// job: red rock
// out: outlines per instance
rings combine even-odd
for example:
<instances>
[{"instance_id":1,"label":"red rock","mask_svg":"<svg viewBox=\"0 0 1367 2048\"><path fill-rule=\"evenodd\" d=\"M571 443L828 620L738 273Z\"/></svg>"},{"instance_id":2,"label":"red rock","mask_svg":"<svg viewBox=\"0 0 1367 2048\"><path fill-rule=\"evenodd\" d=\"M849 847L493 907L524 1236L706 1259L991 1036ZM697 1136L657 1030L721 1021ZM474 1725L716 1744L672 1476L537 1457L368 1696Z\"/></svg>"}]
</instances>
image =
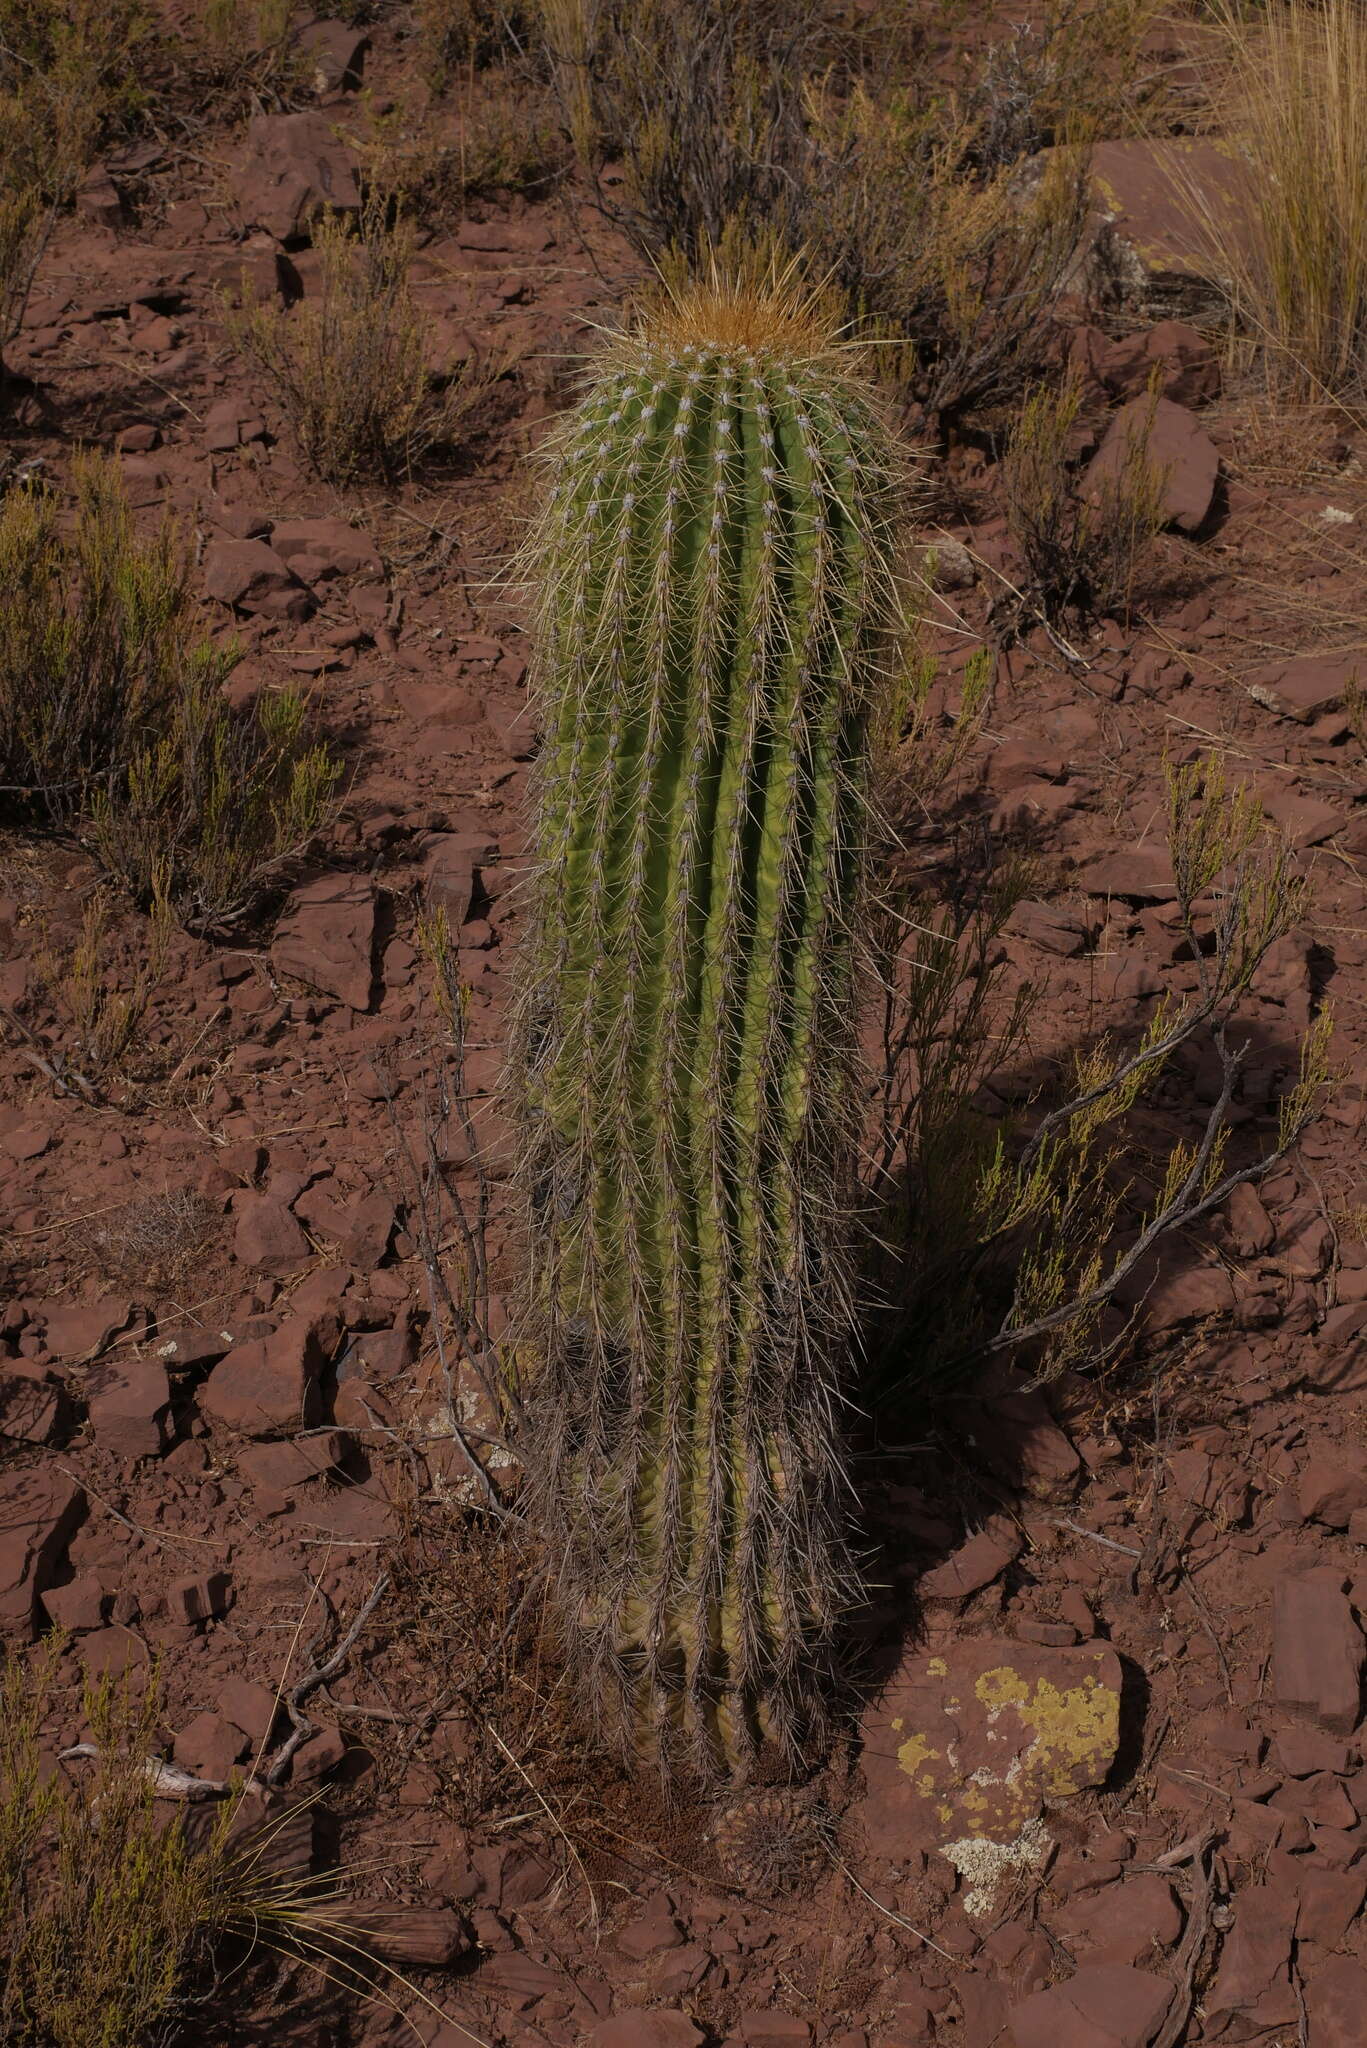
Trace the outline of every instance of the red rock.
<instances>
[{"instance_id":1,"label":"red rock","mask_svg":"<svg viewBox=\"0 0 1367 2048\"><path fill-rule=\"evenodd\" d=\"M1008 935L1024 939L1041 950L1058 957L1075 957L1085 952L1095 927L1074 914L1043 902L1023 901L1015 907L1003 928Z\"/></svg>"},{"instance_id":2,"label":"red rock","mask_svg":"<svg viewBox=\"0 0 1367 2048\"><path fill-rule=\"evenodd\" d=\"M424 892L431 905L445 910L453 931L458 931L470 915L481 866L490 856L488 835L475 833L442 834L434 841L427 856L424 874Z\"/></svg>"},{"instance_id":3,"label":"red rock","mask_svg":"<svg viewBox=\"0 0 1367 2048\"><path fill-rule=\"evenodd\" d=\"M275 972L295 978L342 1001L357 1012L369 1010L373 994L376 905L373 885L364 877L335 874L296 891L277 929L271 955Z\"/></svg>"},{"instance_id":4,"label":"red rock","mask_svg":"<svg viewBox=\"0 0 1367 2048\"><path fill-rule=\"evenodd\" d=\"M111 1677L118 1682L127 1673L147 1668L151 1661L147 1646L141 1638L122 1626L114 1625L94 1631L82 1637L77 1649L88 1680Z\"/></svg>"},{"instance_id":5,"label":"red rock","mask_svg":"<svg viewBox=\"0 0 1367 2048\"><path fill-rule=\"evenodd\" d=\"M793 2044L798 2048L812 2040L810 2024L806 2020L778 2011L743 2011L740 2016L740 2035L747 2048L786 2048L786 2044Z\"/></svg>"},{"instance_id":6,"label":"red rock","mask_svg":"<svg viewBox=\"0 0 1367 2048\"><path fill-rule=\"evenodd\" d=\"M632 1960L640 1961L653 1954L683 1945L683 1934L666 1894L656 1893L639 1916L627 1924L615 1937L617 1947Z\"/></svg>"},{"instance_id":7,"label":"red rock","mask_svg":"<svg viewBox=\"0 0 1367 2048\"><path fill-rule=\"evenodd\" d=\"M54 1442L61 1434L67 1406L63 1382L46 1368L26 1359L0 1360L0 1438L41 1445Z\"/></svg>"},{"instance_id":8,"label":"red rock","mask_svg":"<svg viewBox=\"0 0 1367 2048\"><path fill-rule=\"evenodd\" d=\"M174 1760L183 1768L197 1775L219 1782L227 1780L233 1767L251 1751L252 1745L246 1732L226 1715L206 1710L196 1715L175 1737L173 1747Z\"/></svg>"},{"instance_id":9,"label":"red rock","mask_svg":"<svg viewBox=\"0 0 1367 2048\"><path fill-rule=\"evenodd\" d=\"M1307 1519L1318 1521L1332 1528L1347 1529L1352 1513L1367 1507L1367 1468L1362 1464L1344 1464L1324 1454L1313 1454L1297 1479L1296 1493L1301 1510Z\"/></svg>"},{"instance_id":10,"label":"red rock","mask_svg":"<svg viewBox=\"0 0 1367 2048\"><path fill-rule=\"evenodd\" d=\"M296 1786L320 1781L344 1762L347 1747L344 1735L334 1726L322 1730L302 1744L292 1760L290 1775L290 1783Z\"/></svg>"},{"instance_id":11,"label":"red rock","mask_svg":"<svg viewBox=\"0 0 1367 2048\"><path fill-rule=\"evenodd\" d=\"M220 1712L244 1731L253 1751L268 1742L279 1708L276 1692L258 1683L235 1675L221 1682L218 1688L217 1704Z\"/></svg>"},{"instance_id":12,"label":"red rock","mask_svg":"<svg viewBox=\"0 0 1367 2048\"><path fill-rule=\"evenodd\" d=\"M1250 696L1257 702L1287 718L1306 724L1340 708L1349 682L1362 677L1363 664L1360 656L1311 655L1294 658L1277 666L1257 671L1244 684Z\"/></svg>"},{"instance_id":13,"label":"red rock","mask_svg":"<svg viewBox=\"0 0 1367 2048\"><path fill-rule=\"evenodd\" d=\"M307 56L313 90L320 95L342 90L356 90L360 87L364 58L370 46L370 39L363 31L338 20L318 20L305 25L296 38L299 47Z\"/></svg>"},{"instance_id":14,"label":"red rock","mask_svg":"<svg viewBox=\"0 0 1367 2048\"><path fill-rule=\"evenodd\" d=\"M237 1198L234 1254L240 1263L269 1272L285 1275L308 1263L312 1254L306 1234L285 1204L265 1194L246 1193Z\"/></svg>"},{"instance_id":15,"label":"red rock","mask_svg":"<svg viewBox=\"0 0 1367 2048\"><path fill-rule=\"evenodd\" d=\"M229 452L241 443L242 406L239 401L229 399L219 401L207 409L204 417L201 436L206 452L213 453ZM210 595L221 595L217 590L211 590ZM224 601L237 601L226 597ZM241 534L239 538L251 537Z\"/></svg>"},{"instance_id":16,"label":"red rock","mask_svg":"<svg viewBox=\"0 0 1367 2048\"><path fill-rule=\"evenodd\" d=\"M76 1635L103 1627L109 1595L98 1579L87 1572L60 1586L48 1588L42 1595L42 1605L53 1627Z\"/></svg>"},{"instance_id":17,"label":"red rock","mask_svg":"<svg viewBox=\"0 0 1367 2048\"><path fill-rule=\"evenodd\" d=\"M301 1486L344 1468L352 1448L352 1439L345 1430L335 1429L298 1437L290 1441L257 1443L243 1448L238 1457L238 1469L256 1486L280 1494L289 1494Z\"/></svg>"},{"instance_id":18,"label":"red rock","mask_svg":"<svg viewBox=\"0 0 1367 2048\"><path fill-rule=\"evenodd\" d=\"M468 1926L460 1914L448 1907L413 1904L374 1903L349 1899L338 1904L337 1919L347 1932L386 1960L419 1968L447 1969L473 1946ZM556 1980L558 1990L564 1979Z\"/></svg>"},{"instance_id":19,"label":"red rock","mask_svg":"<svg viewBox=\"0 0 1367 2048\"><path fill-rule=\"evenodd\" d=\"M1367 1968L1347 1956L1333 1956L1312 1975L1305 1988L1309 2025L1308 2048L1361 2048L1367 2003Z\"/></svg>"},{"instance_id":20,"label":"red rock","mask_svg":"<svg viewBox=\"0 0 1367 2048\"><path fill-rule=\"evenodd\" d=\"M1112 897L1137 903L1165 903L1175 900L1176 890L1170 854L1163 844L1134 845L1123 853L1105 854L1085 864L1077 876L1078 884L1090 894L1104 898Z\"/></svg>"},{"instance_id":21,"label":"red rock","mask_svg":"<svg viewBox=\"0 0 1367 2048\"><path fill-rule=\"evenodd\" d=\"M326 1361L312 1322L301 1318L287 1320L271 1337L237 1345L211 1373L198 1394L200 1409L212 1420L222 1422L248 1436L261 1437L309 1426L320 1419L322 1402L317 1379Z\"/></svg>"},{"instance_id":22,"label":"red rock","mask_svg":"<svg viewBox=\"0 0 1367 2048\"><path fill-rule=\"evenodd\" d=\"M1275 1241L1275 1227L1255 1189L1249 1183L1242 1183L1234 1189L1226 1208L1225 1217L1233 1248L1243 1257L1250 1258L1266 1253Z\"/></svg>"},{"instance_id":23,"label":"red rock","mask_svg":"<svg viewBox=\"0 0 1367 2048\"><path fill-rule=\"evenodd\" d=\"M207 596L252 613L298 621L309 618L313 609L313 599L280 556L261 539L214 539L209 545L204 558L205 586Z\"/></svg>"},{"instance_id":24,"label":"red rock","mask_svg":"<svg viewBox=\"0 0 1367 2048\"><path fill-rule=\"evenodd\" d=\"M396 1223L395 1207L392 1198L379 1194L372 1194L357 1199L346 1212L344 1233L339 1244L342 1256L361 1272L372 1272L388 1255Z\"/></svg>"},{"instance_id":25,"label":"red rock","mask_svg":"<svg viewBox=\"0 0 1367 2048\"><path fill-rule=\"evenodd\" d=\"M47 1312L46 1342L49 1353L62 1360L83 1361L99 1355L117 1335L128 1327L133 1312L128 1300L112 1299L89 1305L65 1305L50 1307Z\"/></svg>"},{"instance_id":26,"label":"red rock","mask_svg":"<svg viewBox=\"0 0 1367 2048\"><path fill-rule=\"evenodd\" d=\"M1279 1705L1302 1713L1333 1733L1351 1734L1359 1718L1364 1643L1345 1591L1343 1573L1330 1565L1282 1579L1274 1589L1271 1691Z\"/></svg>"},{"instance_id":27,"label":"red rock","mask_svg":"<svg viewBox=\"0 0 1367 2048\"><path fill-rule=\"evenodd\" d=\"M1157 1873L1141 1873L1073 1897L1050 1925L1071 1952L1088 1961L1136 1965L1157 1962L1156 1951L1172 1947L1182 1932L1182 1914L1170 1883Z\"/></svg>"},{"instance_id":28,"label":"red rock","mask_svg":"<svg viewBox=\"0 0 1367 2048\"><path fill-rule=\"evenodd\" d=\"M1203 2002L1208 2015L1237 2013L1258 2026L1270 2028L1294 2022L1298 2011L1288 1969L1297 1907L1294 1891L1270 1885L1250 1885L1235 1895L1233 1928L1222 1947L1218 1973Z\"/></svg>"},{"instance_id":29,"label":"red rock","mask_svg":"<svg viewBox=\"0 0 1367 2048\"><path fill-rule=\"evenodd\" d=\"M379 579L383 574L381 559L367 534L339 519L290 519L273 525L271 547L303 581L311 583L324 578L360 575Z\"/></svg>"},{"instance_id":30,"label":"red rock","mask_svg":"<svg viewBox=\"0 0 1367 2048\"><path fill-rule=\"evenodd\" d=\"M1163 477L1160 500L1167 523L1188 534L1201 527L1212 507L1219 468L1218 452L1199 420L1188 409L1160 397L1150 414L1150 400L1141 397L1125 404L1115 415L1098 452L1085 472L1083 489L1095 499L1119 474L1132 446L1141 436L1150 462Z\"/></svg>"},{"instance_id":31,"label":"red rock","mask_svg":"<svg viewBox=\"0 0 1367 2048\"><path fill-rule=\"evenodd\" d=\"M1358 1814L1340 1779L1332 1773L1321 1772L1279 1787L1272 1795L1268 1803L1274 1809L1300 1815L1317 1827L1326 1827L1333 1830L1346 1830L1357 1826Z\"/></svg>"},{"instance_id":32,"label":"red rock","mask_svg":"<svg viewBox=\"0 0 1367 2048\"><path fill-rule=\"evenodd\" d=\"M1297 1940L1312 1941L1324 1948L1333 1949L1343 1941L1367 1898L1367 1871L1326 1869L1305 1858L1288 1858L1288 1862L1294 1866L1293 1880L1298 1899L1295 1930Z\"/></svg>"},{"instance_id":33,"label":"red rock","mask_svg":"<svg viewBox=\"0 0 1367 2048\"><path fill-rule=\"evenodd\" d=\"M233 1583L230 1573L213 1571L206 1574L186 1576L172 1581L166 1591L167 1608L173 1619L190 1624L200 1623L221 1617L232 1603Z\"/></svg>"},{"instance_id":34,"label":"red rock","mask_svg":"<svg viewBox=\"0 0 1367 2048\"><path fill-rule=\"evenodd\" d=\"M87 1406L91 1430L100 1446L126 1462L159 1454L166 1446L170 1432L170 1387L165 1368L155 1359L125 1357L97 1369L90 1383Z\"/></svg>"},{"instance_id":35,"label":"red rock","mask_svg":"<svg viewBox=\"0 0 1367 2048\"><path fill-rule=\"evenodd\" d=\"M90 169L75 195L76 212L93 225L113 229L123 225L127 217L122 195L104 165L97 164Z\"/></svg>"},{"instance_id":36,"label":"red rock","mask_svg":"<svg viewBox=\"0 0 1367 2048\"><path fill-rule=\"evenodd\" d=\"M85 1509L85 1494L80 1485L46 1464L35 1464L0 1476L0 1631L13 1631L30 1636L40 1620L37 1603L46 1590Z\"/></svg>"},{"instance_id":37,"label":"red rock","mask_svg":"<svg viewBox=\"0 0 1367 2048\"><path fill-rule=\"evenodd\" d=\"M586 2048L700 2048L705 2038L701 2030L683 2012L628 2008L592 2028L586 2037Z\"/></svg>"},{"instance_id":38,"label":"red rock","mask_svg":"<svg viewBox=\"0 0 1367 2048\"><path fill-rule=\"evenodd\" d=\"M935 1850L969 1836L1012 1844L1045 1807L1104 1779L1113 1764L1119 1737L1120 1662L1105 1643L1051 1650L1004 1637L980 1637L950 1644L938 1655L909 1654L863 1721L866 1796L860 1808L872 1854L903 1862L917 1849Z\"/></svg>"},{"instance_id":39,"label":"red rock","mask_svg":"<svg viewBox=\"0 0 1367 2048\"><path fill-rule=\"evenodd\" d=\"M1149 1973L1124 1965L1102 1964L1084 1966L1067 1982L1032 1994L1010 2008L1010 2021L1016 2048L1149 2048L1164 2019L1174 1994L1171 1982Z\"/></svg>"},{"instance_id":40,"label":"red rock","mask_svg":"<svg viewBox=\"0 0 1367 2048\"><path fill-rule=\"evenodd\" d=\"M1090 168L1097 208L1106 225L1105 271L1130 299L1143 306L1156 301L1198 314L1208 310L1214 294L1229 286L1228 263L1221 251L1250 247L1249 211L1240 163L1228 144L1214 137L1180 138L1144 136L1100 141L1090 153Z\"/></svg>"},{"instance_id":41,"label":"red rock","mask_svg":"<svg viewBox=\"0 0 1367 2048\"><path fill-rule=\"evenodd\" d=\"M1070 1493L1083 1467L1074 1446L1054 1421L1043 1395L1037 1389L1009 1388L972 1407L970 1427L973 1447L996 1474L1036 1498L1053 1499Z\"/></svg>"},{"instance_id":42,"label":"red rock","mask_svg":"<svg viewBox=\"0 0 1367 2048\"><path fill-rule=\"evenodd\" d=\"M1117 397L1127 399L1146 395L1155 366L1161 366L1160 395L1188 407L1207 402L1219 396L1221 383L1219 362L1212 344L1194 328L1176 321L1164 321L1114 343L1100 356L1099 375Z\"/></svg>"},{"instance_id":43,"label":"red rock","mask_svg":"<svg viewBox=\"0 0 1367 2048\"><path fill-rule=\"evenodd\" d=\"M918 1592L925 1600L964 1599L991 1583L1019 1555L1023 1540L1016 1526L1007 1516L996 1516L989 1527L975 1533L948 1558L922 1575L918 1583Z\"/></svg>"},{"instance_id":44,"label":"red rock","mask_svg":"<svg viewBox=\"0 0 1367 2048\"><path fill-rule=\"evenodd\" d=\"M1346 1776L1351 1768L1351 1752L1347 1743L1320 1730L1294 1725L1279 1732L1273 1744L1273 1759L1278 1768L1289 1776L1299 1778L1327 1771Z\"/></svg>"},{"instance_id":45,"label":"red rock","mask_svg":"<svg viewBox=\"0 0 1367 2048\"><path fill-rule=\"evenodd\" d=\"M191 1328L177 1331L157 1343L154 1354L159 1358L180 1371L217 1363L231 1347L234 1335L228 1330Z\"/></svg>"},{"instance_id":46,"label":"red rock","mask_svg":"<svg viewBox=\"0 0 1367 2048\"><path fill-rule=\"evenodd\" d=\"M238 209L245 225L260 227L281 242L306 233L322 212L330 209L355 213L361 204L353 154L336 138L333 122L321 112L258 115L249 122L247 134L248 158L238 188Z\"/></svg>"}]
</instances>

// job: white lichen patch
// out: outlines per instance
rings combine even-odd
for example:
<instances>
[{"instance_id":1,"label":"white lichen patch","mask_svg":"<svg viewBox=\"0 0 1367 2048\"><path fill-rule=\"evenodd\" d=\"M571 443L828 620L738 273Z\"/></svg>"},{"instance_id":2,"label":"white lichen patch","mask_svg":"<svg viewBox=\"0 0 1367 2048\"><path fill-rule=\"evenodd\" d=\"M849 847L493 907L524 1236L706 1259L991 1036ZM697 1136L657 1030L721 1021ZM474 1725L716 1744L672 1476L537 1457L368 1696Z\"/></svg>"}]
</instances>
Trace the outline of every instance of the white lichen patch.
<instances>
[{"instance_id":1,"label":"white lichen patch","mask_svg":"<svg viewBox=\"0 0 1367 2048\"><path fill-rule=\"evenodd\" d=\"M965 1888L960 1903L971 1918L988 1914L993 1908L999 1887L1009 1874L1041 1868L1052 1845L1052 1839L1039 1818L1027 1821L1013 1841L1003 1843L986 1837L968 1836L939 1845L939 1852L952 1864Z\"/></svg>"}]
</instances>

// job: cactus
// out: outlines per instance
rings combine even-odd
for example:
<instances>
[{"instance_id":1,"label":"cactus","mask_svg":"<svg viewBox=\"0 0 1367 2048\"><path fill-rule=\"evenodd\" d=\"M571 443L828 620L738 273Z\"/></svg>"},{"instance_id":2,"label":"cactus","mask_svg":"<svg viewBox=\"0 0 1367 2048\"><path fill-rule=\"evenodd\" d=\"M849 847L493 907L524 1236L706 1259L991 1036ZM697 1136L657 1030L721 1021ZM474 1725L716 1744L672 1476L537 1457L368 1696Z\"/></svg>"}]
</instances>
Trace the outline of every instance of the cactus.
<instances>
[{"instance_id":1,"label":"cactus","mask_svg":"<svg viewBox=\"0 0 1367 2048\"><path fill-rule=\"evenodd\" d=\"M842 1450L842 1388L853 1336L851 1196L857 1152L858 921L868 843L868 759L899 615L892 535L896 468L888 430L815 314L781 278L766 291L695 285L610 345L553 448L551 489L531 545L543 741L536 788L534 913L523 960L517 1043L528 1278L539 1379L530 1403L541 1513L579 1666L626 1747L709 1777L743 1774L762 1750L794 1757L822 1723L836 1627L856 1591Z\"/></svg>"}]
</instances>

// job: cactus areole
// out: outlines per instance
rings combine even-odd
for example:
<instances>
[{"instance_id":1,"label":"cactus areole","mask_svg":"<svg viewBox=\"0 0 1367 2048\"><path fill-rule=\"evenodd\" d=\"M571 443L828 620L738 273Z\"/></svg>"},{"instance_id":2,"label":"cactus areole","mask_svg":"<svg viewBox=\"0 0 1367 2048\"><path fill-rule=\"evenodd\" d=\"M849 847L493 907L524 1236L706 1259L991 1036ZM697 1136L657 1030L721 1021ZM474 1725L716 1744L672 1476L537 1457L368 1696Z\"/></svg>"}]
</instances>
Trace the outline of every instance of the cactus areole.
<instances>
[{"instance_id":1,"label":"cactus areole","mask_svg":"<svg viewBox=\"0 0 1367 2048\"><path fill-rule=\"evenodd\" d=\"M542 727L535 810L536 900L523 960L517 1060L534 1356L532 1466L570 1644L598 1708L626 1748L708 1777L741 1775L763 1751L796 1756L820 1729L836 1627L854 1592L840 1411L853 1331L850 1212L857 1151L858 928L867 845L869 745L896 634L892 445L874 404L815 321L783 295L697 288L609 348L552 450L552 486L532 546Z\"/></svg>"}]
</instances>

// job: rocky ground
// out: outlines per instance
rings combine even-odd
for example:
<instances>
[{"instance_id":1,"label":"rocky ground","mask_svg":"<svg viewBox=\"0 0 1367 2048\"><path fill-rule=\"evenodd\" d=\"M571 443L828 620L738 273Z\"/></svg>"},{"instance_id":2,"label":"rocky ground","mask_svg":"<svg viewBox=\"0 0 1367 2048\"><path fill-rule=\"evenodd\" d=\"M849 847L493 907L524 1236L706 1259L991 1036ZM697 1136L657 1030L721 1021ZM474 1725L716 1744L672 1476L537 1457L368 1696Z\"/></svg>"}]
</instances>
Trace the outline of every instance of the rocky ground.
<instances>
[{"instance_id":1,"label":"rocky ground","mask_svg":"<svg viewBox=\"0 0 1367 2048\"><path fill-rule=\"evenodd\" d=\"M224 333L218 295L248 264L259 289L306 296L317 273L301 224L313 194L355 199L347 128L361 56L342 53L313 108L103 166L47 252L10 367L28 381L8 459L60 481L78 440L115 446L141 518L171 505L192 537L208 626L247 638L234 690L306 677L352 772L342 824L266 935L231 947L174 939L122 1079L89 1102L39 1064L65 1041L60 971L97 878L83 855L13 836L0 843L0 1001L28 1027L1 1050L0 1620L20 1643L49 1623L70 1631L51 1745L80 1737L80 1675L161 1664L168 1759L202 1779L254 1766L269 1805L318 1794L297 1858L342 1866L386 1949L428 1997L394 1992L426 2043L877 2048L1176 2048L1180 2042L1353 2048L1367 2008L1367 1761L1361 1732L1367 1566L1367 1210L1358 1139L1367 1046L1367 777L1348 685L1367 654L1367 439L1328 416L1279 414L1221 363L1138 144L1110 144L1103 190L1141 284L1072 332L1098 439L1159 362L1171 524L1139 625L1084 636L1072 663L1040 632L998 656L990 717L968 772L973 815L1036 856L1036 884L1007 933L1011 972L1039 985L1042 1057L1143 1017L1160 990L1191 987L1162 837L1162 758L1214 747L1257 790L1310 881L1310 916L1275 952L1243 1015L1253 1043L1235 1109L1240 1142L1265 1143L1312 1017L1332 1001L1340 1079L1297 1157L1130 1287L1138 1335L1121 1368L1036 1389L1000 1379L910 1445L871 1449L860 1485L885 1565L865 1632L882 1676L852 1745L816 1786L834 1821L816 1845L777 1793L715 1835L710 1814L672 1811L592 1757L517 1605L521 1565L498 1514L516 1488L473 1380L456 1386L466 1441L444 1430L420 1189L426 1145L468 1201L475 1187L463 1118L440 1097L451 1054L414 935L422 904L446 908L471 994L464 1090L487 1144L494 1311L517 1277L503 1231L496 1087L533 748L517 594L501 578L535 485L523 460L571 389L575 359L630 286L635 264L572 186L539 204L484 202L421 247L414 278L441 352L510 361L462 469L391 494L317 486ZM926 538L942 542L929 634L948 705L1004 578L1018 576L993 465L971 445L938 466ZM411 2037L395 2014L255 1967L194 2038L366 2044ZM1167 1082L1155 1116L1172 1137L1205 1114L1215 1077L1196 1060ZM140 921L119 916L103 943L130 977L147 944ZM365 75L383 95L397 59L379 32Z\"/></svg>"}]
</instances>

